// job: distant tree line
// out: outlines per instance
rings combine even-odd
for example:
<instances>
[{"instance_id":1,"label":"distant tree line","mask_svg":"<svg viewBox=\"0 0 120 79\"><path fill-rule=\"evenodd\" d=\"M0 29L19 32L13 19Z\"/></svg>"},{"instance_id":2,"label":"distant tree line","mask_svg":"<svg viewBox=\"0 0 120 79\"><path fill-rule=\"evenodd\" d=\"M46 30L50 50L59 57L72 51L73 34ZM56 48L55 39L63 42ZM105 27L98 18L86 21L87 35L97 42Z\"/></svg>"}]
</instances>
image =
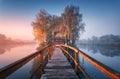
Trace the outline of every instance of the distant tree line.
<instances>
[{"instance_id":1,"label":"distant tree line","mask_svg":"<svg viewBox=\"0 0 120 79\"><path fill-rule=\"evenodd\" d=\"M12 38L7 38L4 34L0 34L0 43L1 45L5 44L9 44L14 43L16 42L11 39Z\"/></svg>"},{"instance_id":2,"label":"distant tree line","mask_svg":"<svg viewBox=\"0 0 120 79\"><path fill-rule=\"evenodd\" d=\"M0 34L0 45L4 45L13 44L24 44L33 43L31 42L27 42L18 40L14 40L5 36L4 34Z\"/></svg>"},{"instance_id":3,"label":"distant tree line","mask_svg":"<svg viewBox=\"0 0 120 79\"><path fill-rule=\"evenodd\" d=\"M79 41L80 44L94 44L107 45L120 45L120 35L115 35L109 34L111 35L104 35L100 37L93 36L92 38L80 40Z\"/></svg>"},{"instance_id":4,"label":"distant tree line","mask_svg":"<svg viewBox=\"0 0 120 79\"><path fill-rule=\"evenodd\" d=\"M71 6L66 6L63 13L61 13L61 16L52 15L48 13L43 9L42 8L38 14L37 13L36 19L33 23L32 21L33 30L35 38L40 45L42 46L48 44L52 41L53 33L57 31L58 32L59 32L64 36L66 41L69 43L75 44L75 41L79 38L80 34L84 31L84 23L82 23L82 14L81 14L78 6L77 6L69 5Z\"/></svg>"}]
</instances>

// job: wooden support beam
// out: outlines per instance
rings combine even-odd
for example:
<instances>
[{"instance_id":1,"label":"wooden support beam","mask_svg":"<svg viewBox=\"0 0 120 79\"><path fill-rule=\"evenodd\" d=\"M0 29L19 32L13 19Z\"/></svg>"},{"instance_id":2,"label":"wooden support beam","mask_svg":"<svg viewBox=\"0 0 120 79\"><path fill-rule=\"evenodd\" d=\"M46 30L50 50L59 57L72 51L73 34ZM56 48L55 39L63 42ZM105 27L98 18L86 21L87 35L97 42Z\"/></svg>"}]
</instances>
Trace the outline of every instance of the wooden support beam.
<instances>
[{"instance_id":1,"label":"wooden support beam","mask_svg":"<svg viewBox=\"0 0 120 79\"><path fill-rule=\"evenodd\" d=\"M75 63L79 63L78 60L79 51L75 53L75 55L74 60L77 62ZM78 70L78 64L75 64L75 72L79 71Z\"/></svg>"}]
</instances>

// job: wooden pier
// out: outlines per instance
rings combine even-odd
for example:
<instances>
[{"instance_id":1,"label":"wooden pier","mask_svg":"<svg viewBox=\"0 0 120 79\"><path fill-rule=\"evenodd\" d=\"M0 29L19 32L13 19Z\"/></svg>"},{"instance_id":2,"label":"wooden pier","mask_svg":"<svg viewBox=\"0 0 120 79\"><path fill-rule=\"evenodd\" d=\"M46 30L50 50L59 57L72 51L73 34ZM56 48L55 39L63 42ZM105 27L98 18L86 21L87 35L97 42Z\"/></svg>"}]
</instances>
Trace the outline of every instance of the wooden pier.
<instances>
[{"instance_id":1,"label":"wooden pier","mask_svg":"<svg viewBox=\"0 0 120 79\"><path fill-rule=\"evenodd\" d=\"M4 67L0 69L0 79L5 79L13 73L24 65L37 56L41 57L40 58L39 63L40 64L38 68L37 67L35 71L34 71L30 77L30 79L34 79L35 75L36 77L37 71L39 74L37 79L79 79L79 78L76 73L80 72L79 74L83 75L85 79L91 79L90 77L82 67L78 60L79 55L80 56L82 57L103 73L107 76L112 79L120 79L120 74L114 71L114 70L103 64L91 57L86 54L80 50L74 47L67 45L60 45L57 47L54 45L48 45L46 46L40 50L36 52L35 52L32 54L19 60ZM73 61L73 68L71 65L69 61L68 63L67 57L68 59ZM71 55L70 50L72 50L72 54ZM73 54L75 55L72 55ZM80 77L81 79L81 76Z\"/></svg>"},{"instance_id":2,"label":"wooden pier","mask_svg":"<svg viewBox=\"0 0 120 79\"><path fill-rule=\"evenodd\" d=\"M52 57L51 58L48 62L48 63L45 68L44 70L44 74L42 75L41 79L79 79L75 72L74 71L74 70L71 65L68 61L66 57L64 55L60 48L56 48L54 52L53 53Z\"/></svg>"}]
</instances>

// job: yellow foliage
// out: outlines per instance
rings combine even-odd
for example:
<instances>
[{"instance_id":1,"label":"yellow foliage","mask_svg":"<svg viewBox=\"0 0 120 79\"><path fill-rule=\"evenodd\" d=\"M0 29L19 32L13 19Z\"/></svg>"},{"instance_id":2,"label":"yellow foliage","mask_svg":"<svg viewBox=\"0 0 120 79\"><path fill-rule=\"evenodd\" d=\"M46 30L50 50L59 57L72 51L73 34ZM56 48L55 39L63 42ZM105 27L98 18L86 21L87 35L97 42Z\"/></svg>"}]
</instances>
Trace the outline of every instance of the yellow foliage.
<instances>
[{"instance_id":1,"label":"yellow foliage","mask_svg":"<svg viewBox=\"0 0 120 79\"><path fill-rule=\"evenodd\" d=\"M40 43L38 44L45 42L46 42L46 33L42 31L39 27L34 27L34 30L33 28L35 39Z\"/></svg>"}]
</instances>

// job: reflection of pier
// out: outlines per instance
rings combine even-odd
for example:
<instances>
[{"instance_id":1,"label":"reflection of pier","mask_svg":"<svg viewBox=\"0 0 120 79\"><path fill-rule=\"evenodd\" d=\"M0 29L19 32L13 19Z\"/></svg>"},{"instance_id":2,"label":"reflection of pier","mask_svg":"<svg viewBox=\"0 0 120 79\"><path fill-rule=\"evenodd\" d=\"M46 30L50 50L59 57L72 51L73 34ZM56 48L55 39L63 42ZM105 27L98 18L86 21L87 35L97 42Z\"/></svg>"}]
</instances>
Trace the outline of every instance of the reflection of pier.
<instances>
[{"instance_id":1,"label":"reflection of pier","mask_svg":"<svg viewBox=\"0 0 120 79\"><path fill-rule=\"evenodd\" d=\"M3 79L4 79L13 73L18 69L20 68L28 62L37 56L38 58L39 56L39 63L38 68L35 68L35 69L32 73L30 77L30 79L36 78L36 74L37 74L38 79L42 78L43 79L49 78L52 79L59 79L63 78L68 79L79 79L79 76L76 75L75 72L79 74L80 74L87 79L91 79L90 78L89 76L81 66L79 62L78 57L81 56L93 65L102 72L106 74L109 77L113 79L120 79L120 76L114 72L115 71L110 68L97 61L84 53L76 48L71 46L66 45L62 45L60 44L64 44L63 38L62 40L57 38L56 40L55 38L55 43L53 45L49 45L38 51L24 58L1 69L0 70L0 78ZM70 61L72 65L71 67L70 63L66 60L68 59ZM60 45L58 46L56 48L56 45ZM69 52L72 51L72 54ZM65 58L66 55L67 59ZM64 52L65 56L63 54Z\"/></svg>"}]
</instances>

